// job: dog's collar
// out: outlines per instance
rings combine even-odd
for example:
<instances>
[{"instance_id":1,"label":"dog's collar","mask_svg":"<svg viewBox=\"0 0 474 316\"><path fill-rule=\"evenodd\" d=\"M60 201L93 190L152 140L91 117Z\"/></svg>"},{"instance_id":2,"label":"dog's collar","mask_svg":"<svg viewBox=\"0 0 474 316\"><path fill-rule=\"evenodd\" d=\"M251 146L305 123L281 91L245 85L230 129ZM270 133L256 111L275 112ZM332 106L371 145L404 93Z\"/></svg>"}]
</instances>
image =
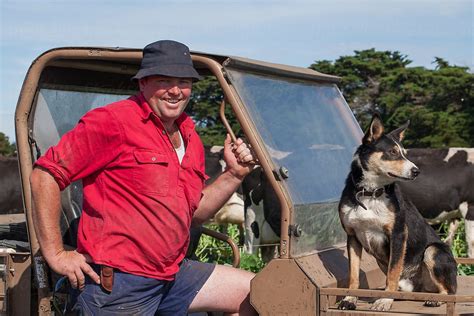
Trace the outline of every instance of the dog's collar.
<instances>
[{"instance_id":1,"label":"dog's collar","mask_svg":"<svg viewBox=\"0 0 474 316\"><path fill-rule=\"evenodd\" d=\"M385 187L380 187L382 188L378 188L373 191L368 191L363 188L356 192L355 197L356 200L358 205L360 205L363 209L367 210L367 207L360 201L360 197L365 196L371 197L375 199L379 197L383 194L385 193ZM351 178L354 185L357 189L357 187L356 183L352 174L351 173Z\"/></svg>"},{"instance_id":2,"label":"dog's collar","mask_svg":"<svg viewBox=\"0 0 474 316\"><path fill-rule=\"evenodd\" d=\"M378 198L379 197L386 192L384 187L381 188L379 188L373 191L367 191L363 188L355 194L355 198L357 202L360 206L366 210L367 210L367 207L360 201L360 197L363 196L368 196L373 198L374 199Z\"/></svg>"}]
</instances>

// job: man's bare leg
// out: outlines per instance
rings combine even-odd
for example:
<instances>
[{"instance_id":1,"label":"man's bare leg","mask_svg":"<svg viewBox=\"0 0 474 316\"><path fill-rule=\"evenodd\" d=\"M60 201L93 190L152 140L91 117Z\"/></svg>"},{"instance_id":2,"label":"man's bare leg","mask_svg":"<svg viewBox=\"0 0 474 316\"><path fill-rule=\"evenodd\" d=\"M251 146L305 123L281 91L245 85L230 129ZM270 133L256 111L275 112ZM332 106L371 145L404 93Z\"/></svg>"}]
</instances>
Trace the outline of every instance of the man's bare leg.
<instances>
[{"instance_id":1,"label":"man's bare leg","mask_svg":"<svg viewBox=\"0 0 474 316\"><path fill-rule=\"evenodd\" d=\"M221 265L217 265L211 275L196 296L190 306L189 312L210 311L221 311L233 315L249 316L257 314L251 305L249 296L250 288L250 282L254 275L253 273L243 270Z\"/></svg>"}]
</instances>

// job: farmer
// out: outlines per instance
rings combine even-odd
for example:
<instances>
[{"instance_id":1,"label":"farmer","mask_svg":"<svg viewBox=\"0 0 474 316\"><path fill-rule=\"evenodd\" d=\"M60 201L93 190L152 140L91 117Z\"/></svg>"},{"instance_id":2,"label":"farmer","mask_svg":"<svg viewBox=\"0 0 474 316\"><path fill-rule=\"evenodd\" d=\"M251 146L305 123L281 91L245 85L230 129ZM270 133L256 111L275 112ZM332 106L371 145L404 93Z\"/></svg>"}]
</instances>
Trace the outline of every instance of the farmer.
<instances>
[{"instance_id":1,"label":"farmer","mask_svg":"<svg viewBox=\"0 0 474 316\"><path fill-rule=\"evenodd\" d=\"M85 315L115 315L119 313L126 315L185 315L189 312L206 311L219 311L244 315L255 315L249 301L250 281L254 275L243 270L185 259L191 225L200 225L215 214L236 190L251 169L254 158L245 143L240 138L233 144L228 136L224 143L224 158L228 167L217 180L205 187L204 148L191 119L183 112L190 99L193 82L200 78L192 63L188 47L175 41L158 41L145 46L140 69L133 79L138 81L140 93L130 98L95 109L85 114L75 128L67 133L36 162L30 179L34 205L34 223L43 256L52 270L68 277L72 286L81 290L75 308L79 312ZM83 181L83 210L79 225L77 250L65 250L59 226L60 212L60 191L79 178Z\"/></svg>"}]
</instances>

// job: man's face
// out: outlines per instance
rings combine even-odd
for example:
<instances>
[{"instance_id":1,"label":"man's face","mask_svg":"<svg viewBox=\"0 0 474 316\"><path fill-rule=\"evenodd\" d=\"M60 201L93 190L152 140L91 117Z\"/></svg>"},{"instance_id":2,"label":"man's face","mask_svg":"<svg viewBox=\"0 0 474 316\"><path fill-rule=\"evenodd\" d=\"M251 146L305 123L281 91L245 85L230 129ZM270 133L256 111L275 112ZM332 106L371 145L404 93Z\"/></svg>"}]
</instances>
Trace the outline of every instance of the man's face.
<instances>
[{"instance_id":1,"label":"man's face","mask_svg":"<svg viewBox=\"0 0 474 316\"><path fill-rule=\"evenodd\" d=\"M139 81L140 89L154 113L161 119L163 123L173 123L182 113L189 102L192 89L192 84L193 82L191 78L178 78L162 76L150 76L144 78Z\"/></svg>"}]
</instances>

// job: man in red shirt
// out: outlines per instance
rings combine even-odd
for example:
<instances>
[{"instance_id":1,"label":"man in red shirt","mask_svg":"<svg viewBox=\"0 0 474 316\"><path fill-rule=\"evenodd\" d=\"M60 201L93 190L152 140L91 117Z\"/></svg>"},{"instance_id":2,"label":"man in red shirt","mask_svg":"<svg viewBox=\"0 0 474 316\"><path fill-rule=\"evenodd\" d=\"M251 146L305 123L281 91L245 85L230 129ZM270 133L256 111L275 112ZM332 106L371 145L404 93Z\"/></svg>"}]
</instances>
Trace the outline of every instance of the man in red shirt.
<instances>
[{"instance_id":1,"label":"man in red shirt","mask_svg":"<svg viewBox=\"0 0 474 316\"><path fill-rule=\"evenodd\" d=\"M81 289L75 308L84 315L138 314L143 315L184 315L189 311L220 311L245 315L255 314L248 297L252 273L229 267L192 261L184 258L189 242L189 231L192 224L199 225L213 216L235 191L252 168L253 155L241 139L232 144L228 135L224 145L224 157L228 169L215 181L205 188L204 148L192 121L184 112L190 98L193 81L201 79L194 68L187 46L173 41L159 41L145 46L140 70L133 79L138 80L140 93L127 99L87 112L75 128L67 133L36 162L31 177L35 227L42 253L51 269L68 278L73 287ZM60 209L60 191L79 178L83 181L84 204L78 232L78 248L72 252L64 249L59 225Z\"/></svg>"}]
</instances>

